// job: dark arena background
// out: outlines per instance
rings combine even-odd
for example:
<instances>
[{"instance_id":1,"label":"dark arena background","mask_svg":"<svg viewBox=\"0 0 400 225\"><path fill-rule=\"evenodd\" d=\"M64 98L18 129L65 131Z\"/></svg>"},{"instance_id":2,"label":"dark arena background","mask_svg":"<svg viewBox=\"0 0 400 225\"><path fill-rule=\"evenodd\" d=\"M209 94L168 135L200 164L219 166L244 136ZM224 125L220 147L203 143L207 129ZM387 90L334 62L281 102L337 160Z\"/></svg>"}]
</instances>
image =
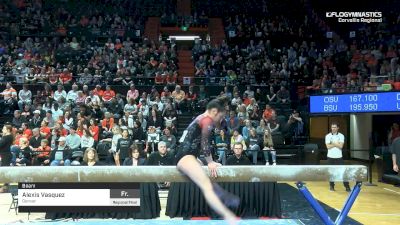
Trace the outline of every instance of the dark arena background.
<instances>
[{"instance_id":1,"label":"dark arena background","mask_svg":"<svg viewBox=\"0 0 400 225\"><path fill-rule=\"evenodd\" d=\"M236 195L241 203L229 209L238 217L237 224L352 224L391 225L400 223L400 178L399 174L400 156L400 2L392 0L352 2L348 1L296 0L0 0L0 199L0 224L157 224L236 224L220 217L206 200L201 189L176 167L185 148L202 149L196 157L215 186L221 189L213 189L226 206ZM218 119L204 129L198 119L211 114L208 103L218 98ZM203 130L199 137L193 137L192 126ZM216 165L217 177L212 173ZM208 151L213 161L208 161Z\"/></svg>"}]
</instances>

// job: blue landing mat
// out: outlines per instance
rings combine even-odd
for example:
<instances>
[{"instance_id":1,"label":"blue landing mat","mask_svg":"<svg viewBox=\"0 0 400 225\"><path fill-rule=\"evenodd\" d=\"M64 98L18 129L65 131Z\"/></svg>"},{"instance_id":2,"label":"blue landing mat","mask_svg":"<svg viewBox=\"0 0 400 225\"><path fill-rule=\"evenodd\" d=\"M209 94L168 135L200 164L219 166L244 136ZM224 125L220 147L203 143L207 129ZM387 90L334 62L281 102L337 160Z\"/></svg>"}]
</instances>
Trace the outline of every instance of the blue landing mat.
<instances>
[{"instance_id":1,"label":"blue landing mat","mask_svg":"<svg viewBox=\"0 0 400 225\"><path fill-rule=\"evenodd\" d=\"M73 225L150 225L148 224L155 225L172 225L170 224L179 225L227 225L226 221L220 220L201 220L196 221L192 220L148 220L99 220L89 219L91 220L67 221L69 222L64 221L56 222L52 221L46 222L38 222L32 221L27 224L38 225L66 225L64 224ZM237 225L304 225L299 220L279 219L274 219L270 220L240 220ZM12 223L15 224L21 224L19 223Z\"/></svg>"}]
</instances>

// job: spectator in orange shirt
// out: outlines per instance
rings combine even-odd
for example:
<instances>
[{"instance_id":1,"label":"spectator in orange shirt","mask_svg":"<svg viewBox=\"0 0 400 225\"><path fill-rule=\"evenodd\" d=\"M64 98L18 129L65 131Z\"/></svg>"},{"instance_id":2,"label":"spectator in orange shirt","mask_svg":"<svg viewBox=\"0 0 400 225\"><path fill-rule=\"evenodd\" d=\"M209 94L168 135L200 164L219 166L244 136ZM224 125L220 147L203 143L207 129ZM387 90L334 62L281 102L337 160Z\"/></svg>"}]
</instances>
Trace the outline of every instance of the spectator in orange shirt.
<instances>
[{"instance_id":1,"label":"spectator in orange shirt","mask_svg":"<svg viewBox=\"0 0 400 225\"><path fill-rule=\"evenodd\" d=\"M28 142L32 136L32 132L30 128L29 130L27 123L24 122L23 124L22 122L21 129L23 133L23 136L27 138Z\"/></svg>"},{"instance_id":2,"label":"spectator in orange shirt","mask_svg":"<svg viewBox=\"0 0 400 225\"><path fill-rule=\"evenodd\" d=\"M273 114L275 114L275 110L271 108L271 106L267 104L265 107L265 109L263 113L263 118L266 122L267 121L271 119Z\"/></svg>"},{"instance_id":3,"label":"spectator in orange shirt","mask_svg":"<svg viewBox=\"0 0 400 225\"><path fill-rule=\"evenodd\" d=\"M41 126L39 130L40 130L40 133L42 137L47 139L49 138L51 134L51 130L48 126L48 121L47 123L44 119L41 124Z\"/></svg>"},{"instance_id":4,"label":"spectator in orange shirt","mask_svg":"<svg viewBox=\"0 0 400 225\"><path fill-rule=\"evenodd\" d=\"M155 79L155 84L164 84L165 81L163 76L162 76L160 72L156 72Z\"/></svg>"},{"instance_id":5,"label":"spectator in orange shirt","mask_svg":"<svg viewBox=\"0 0 400 225\"><path fill-rule=\"evenodd\" d=\"M112 113L106 112L104 116L104 118L101 123L102 129L103 129L103 133L108 134L112 133L112 128L114 125L114 118L112 117L113 115Z\"/></svg>"},{"instance_id":6,"label":"spectator in orange shirt","mask_svg":"<svg viewBox=\"0 0 400 225\"><path fill-rule=\"evenodd\" d=\"M111 101L115 96L116 95L114 91L110 89L112 88L108 85L106 87L106 90L103 92L102 99L104 102L105 103L110 103Z\"/></svg>"},{"instance_id":7,"label":"spectator in orange shirt","mask_svg":"<svg viewBox=\"0 0 400 225\"><path fill-rule=\"evenodd\" d=\"M246 107L251 104L251 99L249 98L247 93L244 93L243 96L243 104L247 105L246 106Z\"/></svg>"},{"instance_id":8,"label":"spectator in orange shirt","mask_svg":"<svg viewBox=\"0 0 400 225\"><path fill-rule=\"evenodd\" d=\"M101 85L96 85L96 88L92 90L93 95L96 95L101 98L103 95L104 91L102 90L101 89Z\"/></svg>"},{"instance_id":9,"label":"spectator in orange shirt","mask_svg":"<svg viewBox=\"0 0 400 225\"><path fill-rule=\"evenodd\" d=\"M69 72L68 69L64 69L62 73L60 74L59 79L60 83L63 84L70 84L72 80L72 73Z\"/></svg>"}]
</instances>

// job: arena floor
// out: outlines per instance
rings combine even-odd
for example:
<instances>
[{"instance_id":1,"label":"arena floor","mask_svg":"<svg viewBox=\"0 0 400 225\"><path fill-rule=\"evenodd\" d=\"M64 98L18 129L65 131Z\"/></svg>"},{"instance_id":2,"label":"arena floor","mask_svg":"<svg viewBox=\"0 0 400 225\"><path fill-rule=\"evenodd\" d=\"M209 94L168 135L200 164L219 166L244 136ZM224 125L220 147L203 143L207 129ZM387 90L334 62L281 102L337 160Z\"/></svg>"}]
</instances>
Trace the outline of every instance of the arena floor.
<instances>
[{"instance_id":1,"label":"arena floor","mask_svg":"<svg viewBox=\"0 0 400 225\"><path fill-rule=\"evenodd\" d=\"M400 188L393 187L392 185L376 182L376 174L374 179L376 186L367 186L363 185L361 192L349 214L351 218L363 224L380 225L389 225L400 224L400 208L397 207L400 200ZM11 196L8 192L0 195L0 224L7 224L26 223L33 222L36 224L61 224L44 220L44 213L33 213L29 215L29 221L27 213L18 213L17 216L13 210L8 212L9 206L11 202ZM337 210L341 209L346 199L348 194L344 189L343 185L336 184L336 192L330 192L327 182L306 182L309 189L318 200ZM289 220L264 220L258 221L248 220L244 220L239 224L308 224L303 221ZM159 224L168 224L162 222L170 219L165 214L166 199L167 193L160 193L162 211L161 212L162 216L153 222ZM68 224L80 224L89 225L88 221L97 222L92 224L101 224L99 225L117 224L118 220L103 220L101 222L94 220L81 220L77 223L70 220ZM147 221L133 220L121 220L121 224L143 224ZM179 217L174 223L178 225L181 224ZM200 221L189 224L204 224L206 223ZM218 220L215 224L223 224ZM214 224L208 221L207 224ZM293 182L289 184L295 186ZM188 224L186 220L184 224Z\"/></svg>"}]
</instances>

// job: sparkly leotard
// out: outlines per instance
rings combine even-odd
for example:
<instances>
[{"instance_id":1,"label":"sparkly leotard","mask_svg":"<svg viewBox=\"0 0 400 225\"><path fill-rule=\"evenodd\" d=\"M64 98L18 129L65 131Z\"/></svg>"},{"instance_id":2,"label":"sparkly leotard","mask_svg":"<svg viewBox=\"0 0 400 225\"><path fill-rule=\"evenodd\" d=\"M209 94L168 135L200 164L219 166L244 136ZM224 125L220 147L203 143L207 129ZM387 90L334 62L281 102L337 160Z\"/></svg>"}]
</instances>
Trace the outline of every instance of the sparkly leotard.
<instances>
[{"instance_id":1,"label":"sparkly leotard","mask_svg":"<svg viewBox=\"0 0 400 225\"><path fill-rule=\"evenodd\" d=\"M214 124L213 120L209 117L204 115L200 115L188 126L186 135L184 136L184 140L179 149L175 157L177 162L186 155L192 155L198 157L202 152L206 157L211 155L211 148L212 132L214 128Z\"/></svg>"}]
</instances>

